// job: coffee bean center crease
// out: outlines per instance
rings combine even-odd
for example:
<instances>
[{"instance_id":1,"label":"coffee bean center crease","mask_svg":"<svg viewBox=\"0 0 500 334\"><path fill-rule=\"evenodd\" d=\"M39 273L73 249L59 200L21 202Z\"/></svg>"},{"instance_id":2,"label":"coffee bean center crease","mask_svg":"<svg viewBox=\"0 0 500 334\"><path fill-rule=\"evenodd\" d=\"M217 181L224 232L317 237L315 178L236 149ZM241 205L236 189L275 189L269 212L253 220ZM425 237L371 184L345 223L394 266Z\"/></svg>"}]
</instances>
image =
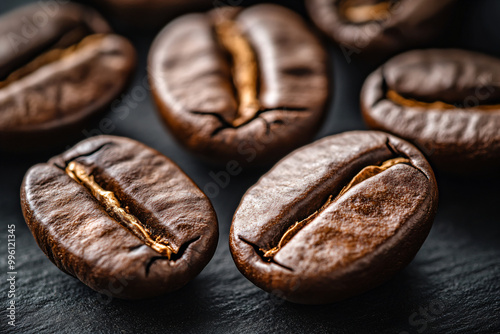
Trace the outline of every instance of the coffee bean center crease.
<instances>
[{"instance_id":1,"label":"coffee bean center crease","mask_svg":"<svg viewBox=\"0 0 500 334\"><path fill-rule=\"evenodd\" d=\"M148 246L160 254L166 257L170 260L172 255L177 253L160 237L153 238L152 234L137 217L129 213L128 207L123 208L113 192L104 190L99 184L95 182L94 177L86 173L84 166L72 160L67 166L65 170L66 174L74 180L87 188L93 196L104 208L107 213L123 227Z\"/></svg>"},{"instance_id":2,"label":"coffee bean center crease","mask_svg":"<svg viewBox=\"0 0 500 334\"><path fill-rule=\"evenodd\" d=\"M398 164L410 164L410 160L402 157L391 159L384 162L380 165L371 165L363 168L339 193L335 198L331 194L328 198L326 202L322 205L320 209L316 211L303 220L297 222L290 226L281 238L278 245L268 250L260 249L263 253L263 257L271 260L300 230L314 220L323 211L331 204L335 202L349 190L358 184Z\"/></svg>"},{"instance_id":3,"label":"coffee bean center crease","mask_svg":"<svg viewBox=\"0 0 500 334\"><path fill-rule=\"evenodd\" d=\"M352 4L353 1L345 1L341 6L341 12L345 18L349 21L353 23L364 23L372 21L381 21L386 19L389 17L392 4L390 1L385 1L374 4Z\"/></svg>"},{"instance_id":4,"label":"coffee bean center crease","mask_svg":"<svg viewBox=\"0 0 500 334\"><path fill-rule=\"evenodd\" d=\"M216 20L215 27L217 37L223 47L230 55L232 59L232 72L233 80L238 96L239 104L236 118L232 122L233 127L237 127L251 120L256 116L260 109L260 105L257 95L258 69L255 55L249 43L245 38L235 22L226 18L221 18Z\"/></svg>"},{"instance_id":5,"label":"coffee bean center crease","mask_svg":"<svg viewBox=\"0 0 500 334\"><path fill-rule=\"evenodd\" d=\"M98 44L105 36L101 34L94 34L86 37L79 42L72 45L66 48L58 48L52 49L42 54L10 74L6 79L0 82L0 89L18 81L23 78L28 76L43 67L52 63L59 61L76 53L81 49L92 46L94 44Z\"/></svg>"},{"instance_id":6,"label":"coffee bean center crease","mask_svg":"<svg viewBox=\"0 0 500 334\"><path fill-rule=\"evenodd\" d=\"M462 108L462 107L447 103L442 101L426 102L415 100L417 99L406 98L401 95L393 90L388 90L386 95L389 100L399 105L407 107L418 107L423 108L429 110L449 110L458 109ZM478 105L472 106L466 109L489 110L500 110L500 104L492 104L488 105L484 104L485 105Z\"/></svg>"}]
</instances>

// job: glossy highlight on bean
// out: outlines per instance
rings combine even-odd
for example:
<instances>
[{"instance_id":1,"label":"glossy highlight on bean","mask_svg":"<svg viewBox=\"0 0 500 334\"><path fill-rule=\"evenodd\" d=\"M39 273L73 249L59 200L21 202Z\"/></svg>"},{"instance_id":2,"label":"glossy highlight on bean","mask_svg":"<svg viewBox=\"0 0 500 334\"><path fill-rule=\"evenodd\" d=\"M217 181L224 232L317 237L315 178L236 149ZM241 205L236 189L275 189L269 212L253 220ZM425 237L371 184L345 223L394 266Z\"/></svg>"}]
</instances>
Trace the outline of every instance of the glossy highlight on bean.
<instances>
[{"instance_id":1,"label":"glossy highlight on bean","mask_svg":"<svg viewBox=\"0 0 500 334\"><path fill-rule=\"evenodd\" d=\"M218 16L215 25L217 36L221 44L231 56L232 60L232 67L233 81L237 92L239 103L237 116L232 122L233 127L237 127L245 123L254 118L260 109L260 105L257 96L258 67L255 55L250 45L243 35L235 22L228 18Z\"/></svg>"},{"instance_id":2,"label":"glossy highlight on bean","mask_svg":"<svg viewBox=\"0 0 500 334\"><path fill-rule=\"evenodd\" d=\"M177 253L169 246L167 241L165 241L159 236L153 239L151 233L137 217L129 213L129 207L122 208L120 202L113 192L105 190L96 183L93 176L87 174L82 165L73 161L68 164L65 170L66 174L79 183L85 186L92 194L95 199L101 203L107 213L118 223L139 239L145 244L157 252L166 257L170 260L172 253L175 254Z\"/></svg>"},{"instance_id":3,"label":"glossy highlight on bean","mask_svg":"<svg viewBox=\"0 0 500 334\"><path fill-rule=\"evenodd\" d=\"M430 44L440 44L447 33L453 29L453 20L456 0L443 0L439 1L429 0L307 0L305 3L313 21L324 33L340 45L348 62L353 57L360 57L374 64L382 61L393 55L405 50L426 47Z\"/></svg>"},{"instance_id":4,"label":"glossy highlight on bean","mask_svg":"<svg viewBox=\"0 0 500 334\"><path fill-rule=\"evenodd\" d=\"M167 25L157 36L149 52L150 73L149 78L154 99L163 120L176 139L194 154L216 164L234 161L241 165L260 165L274 162L295 148L305 144L319 128L325 112L330 84L326 53L318 38L303 19L294 12L284 7L271 4L260 4L252 7L229 7L217 8L206 13L189 14L178 18Z\"/></svg>"},{"instance_id":5,"label":"glossy highlight on bean","mask_svg":"<svg viewBox=\"0 0 500 334\"><path fill-rule=\"evenodd\" d=\"M428 234L437 208L438 194L436 181L430 165L416 148L407 142L385 133L372 131L354 131L327 137L293 152L278 163L245 193L233 217L230 233L230 250L236 265L242 274L260 288L289 301L306 304L321 304L341 300L363 292L383 283L412 260Z\"/></svg>"},{"instance_id":6,"label":"glossy highlight on bean","mask_svg":"<svg viewBox=\"0 0 500 334\"><path fill-rule=\"evenodd\" d=\"M390 59L368 76L363 86L360 96L362 115L369 128L391 133L412 142L425 153L436 169L452 174L496 173L500 164L500 80L500 60L490 55L459 49L425 49L405 52Z\"/></svg>"},{"instance_id":7,"label":"glossy highlight on bean","mask_svg":"<svg viewBox=\"0 0 500 334\"><path fill-rule=\"evenodd\" d=\"M29 169L21 187L21 204L25 220L39 247L60 270L75 277L97 292L124 299L145 299L176 290L197 276L210 260L215 251L218 238L217 217L209 199L177 165L161 153L134 140L115 136L96 136L83 141L65 152ZM108 290L117 280L128 283L119 289Z\"/></svg>"},{"instance_id":8,"label":"glossy highlight on bean","mask_svg":"<svg viewBox=\"0 0 500 334\"><path fill-rule=\"evenodd\" d=\"M278 109L286 111L301 111L305 108L297 108L284 105L269 109L262 106L259 100L259 66L256 54L252 47L248 38L243 32L238 23L235 17L225 14L223 10L221 13L213 12L213 28L215 32L214 37L220 46L222 53L227 54L231 70L232 82L236 100L238 105L234 119L214 131L213 135L227 128L238 128L252 121L257 119L260 114ZM196 114L204 114L203 112L191 111Z\"/></svg>"},{"instance_id":9,"label":"glossy highlight on bean","mask_svg":"<svg viewBox=\"0 0 500 334\"><path fill-rule=\"evenodd\" d=\"M0 149L15 152L41 150L63 145L65 140L75 138L92 119L106 110L107 106L125 89L133 73L136 63L136 53L133 45L124 37L114 34L107 22L94 9L74 3L65 4L56 10L48 21L38 27L36 34L28 38L23 35L26 19L36 17L40 10L39 5L35 3L16 9L0 17L0 33L4 38L0 40ZM16 36L23 39L10 40Z\"/></svg>"},{"instance_id":10,"label":"glossy highlight on bean","mask_svg":"<svg viewBox=\"0 0 500 334\"><path fill-rule=\"evenodd\" d=\"M304 227L312 221L331 204L336 201L354 186L398 164L410 164L410 159L400 157L385 161L379 166L368 166L362 169L340 192L334 199L332 194L330 195L325 203L321 207L321 208L303 220L296 222L288 229L280 240L277 246L269 250L260 250L264 252L263 256L266 258L272 258Z\"/></svg>"},{"instance_id":11,"label":"glossy highlight on bean","mask_svg":"<svg viewBox=\"0 0 500 334\"><path fill-rule=\"evenodd\" d=\"M33 73L44 66L61 60L67 57L69 57L87 47L93 47L94 44L97 45L105 38L105 34L93 34L85 37L80 41L66 48L53 48L44 53L43 53L30 62L24 65L10 74L6 79L0 82L0 89L5 87Z\"/></svg>"}]
</instances>

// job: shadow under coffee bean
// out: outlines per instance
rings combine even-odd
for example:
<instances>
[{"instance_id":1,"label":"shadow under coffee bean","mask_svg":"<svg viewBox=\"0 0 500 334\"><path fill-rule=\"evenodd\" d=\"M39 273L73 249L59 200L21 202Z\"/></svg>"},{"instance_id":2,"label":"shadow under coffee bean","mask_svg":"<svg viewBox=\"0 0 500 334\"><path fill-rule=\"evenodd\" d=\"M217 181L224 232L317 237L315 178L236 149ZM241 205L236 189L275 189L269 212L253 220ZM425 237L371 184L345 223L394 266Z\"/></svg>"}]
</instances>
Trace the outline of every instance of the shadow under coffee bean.
<instances>
[{"instance_id":1,"label":"shadow under coffee bean","mask_svg":"<svg viewBox=\"0 0 500 334\"><path fill-rule=\"evenodd\" d=\"M216 215L210 202L200 189L170 160L158 152L134 140L111 136L99 136L81 142L68 151L30 169L25 176L21 190L21 200L24 217L37 243L51 261L63 271L77 278L93 289L109 296L128 299L141 299L155 296L178 289L196 276L212 258L216 248L218 237L218 228Z\"/></svg>"},{"instance_id":2,"label":"shadow under coffee bean","mask_svg":"<svg viewBox=\"0 0 500 334\"><path fill-rule=\"evenodd\" d=\"M196 154L216 163L224 163L234 160L242 164L262 164L277 160L292 150L308 142L318 129L324 116L329 90L329 82L327 70L327 55L320 42L299 15L286 8L275 5L258 5L247 9L226 7L214 10L206 14L190 14L177 19L168 25L155 40L149 55L149 74L153 95L160 113L172 133L183 145Z\"/></svg>"},{"instance_id":3,"label":"shadow under coffee bean","mask_svg":"<svg viewBox=\"0 0 500 334\"><path fill-rule=\"evenodd\" d=\"M369 76L365 82L361 95L361 106L364 119L370 128L389 132L408 140L420 148L436 168L455 173L496 172L500 166L500 59L474 52L454 49L431 49L410 51L394 57Z\"/></svg>"},{"instance_id":4,"label":"shadow under coffee bean","mask_svg":"<svg viewBox=\"0 0 500 334\"><path fill-rule=\"evenodd\" d=\"M126 87L135 67L136 57L134 48L129 41L122 37L112 34L111 29L101 16L93 9L71 3L57 5L52 15L47 14L36 4L26 6L6 14L0 18L0 119L0 149L9 150L17 150L41 148L59 144L66 139L75 137L91 118L106 107ZM40 17L46 18L40 22Z\"/></svg>"},{"instance_id":5,"label":"shadow under coffee bean","mask_svg":"<svg viewBox=\"0 0 500 334\"><path fill-rule=\"evenodd\" d=\"M329 303L361 293L384 282L411 261L427 237L437 209L438 193L435 177L427 161L414 146L396 137L381 132L357 131L328 137L295 151L283 159L246 192L234 216L230 233L230 249L237 267L248 279L261 288L289 301L307 304Z\"/></svg>"}]
</instances>

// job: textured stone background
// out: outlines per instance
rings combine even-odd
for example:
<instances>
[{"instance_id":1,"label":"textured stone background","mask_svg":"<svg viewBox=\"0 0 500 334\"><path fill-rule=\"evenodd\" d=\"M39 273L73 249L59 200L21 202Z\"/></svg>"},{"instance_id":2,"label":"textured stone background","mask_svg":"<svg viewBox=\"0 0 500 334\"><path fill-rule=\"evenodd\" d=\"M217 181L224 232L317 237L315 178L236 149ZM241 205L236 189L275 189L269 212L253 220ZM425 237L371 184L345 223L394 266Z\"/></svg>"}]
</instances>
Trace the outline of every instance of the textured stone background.
<instances>
[{"instance_id":1,"label":"textured stone background","mask_svg":"<svg viewBox=\"0 0 500 334\"><path fill-rule=\"evenodd\" d=\"M219 218L220 238L217 251L212 261L196 279L179 291L156 299L136 302L116 300L107 300L75 279L59 271L38 248L23 219L19 202L19 188L25 171L33 164L45 161L60 150L23 156L0 154L0 297L0 332L27 333L241 333L309 332L318 333L500 333L500 255L499 178L479 176L467 179L437 174L440 191L440 208L430 235L413 262L404 270L384 285L360 296L326 306L303 306L285 302L262 291L245 279L234 266L228 248L228 233L232 216L243 194L267 168L257 170L247 168L216 196L211 197ZM205 165L178 146L161 124L149 95L130 106L130 115L122 121L113 111L104 116L112 120L112 134L131 137L159 150L177 162L201 188L212 181L209 172L218 173L222 168ZM348 63L340 51L328 43L334 65L332 71L335 82L334 101L318 138L348 130L365 129L359 113L358 96L363 80L373 67L355 61ZM493 0L468 2L462 23L455 35L455 45L481 50L500 56L500 2ZM15 224L17 253L16 329L7 327L6 238L8 224ZM130 37L139 50L140 66L128 94L142 85L148 48L155 34L118 30ZM1 13L28 1L0 0ZM301 1L286 3L300 11ZM86 129L94 134L100 124L96 123Z\"/></svg>"}]
</instances>

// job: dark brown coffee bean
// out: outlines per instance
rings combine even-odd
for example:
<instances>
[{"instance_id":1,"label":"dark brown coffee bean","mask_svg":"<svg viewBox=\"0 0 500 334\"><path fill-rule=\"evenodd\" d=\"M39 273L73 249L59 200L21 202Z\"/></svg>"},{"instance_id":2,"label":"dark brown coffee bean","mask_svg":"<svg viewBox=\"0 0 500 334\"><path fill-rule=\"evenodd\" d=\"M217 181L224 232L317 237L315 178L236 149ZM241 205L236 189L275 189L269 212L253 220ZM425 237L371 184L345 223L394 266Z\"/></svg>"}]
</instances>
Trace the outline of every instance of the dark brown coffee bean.
<instances>
[{"instance_id":1,"label":"dark brown coffee bean","mask_svg":"<svg viewBox=\"0 0 500 334\"><path fill-rule=\"evenodd\" d=\"M381 284L412 260L428 234L437 208L438 192L433 172L422 154L411 144L382 132L361 131L346 133L325 138L293 152L282 160L245 194L234 216L230 234L230 249L237 267L247 278L262 289L293 302L312 304L327 303L353 296Z\"/></svg>"},{"instance_id":2,"label":"dark brown coffee bean","mask_svg":"<svg viewBox=\"0 0 500 334\"><path fill-rule=\"evenodd\" d=\"M443 50L432 49L411 51L395 57L382 66L369 76L364 85L361 96L361 105L365 121L372 128L387 131L411 141L421 149L437 167L447 171L463 173L476 171L497 170L500 166L500 60L489 56L468 51L451 49Z\"/></svg>"},{"instance_id":3,"label":"dark brown coffee bean","mask_svg":"<svg viewBox=\"0 0 500 334\"><path fill-rule=\"evenodd\" d=\"M58 6L51 11L44 11L40 4L35 4L19 9L0 17L0 98L0 147L5 149L30 148L48 146L72 135L75 137L91 116L104 109L125 87L135 66L135 52L132 45L124 38L110 33L110 29L106 22L92 9L73 4L54 4Z\"/></svg>"},{"instance_id":4,"label":"dark brown coffee bean","mask_svg":"<svg viewBox=\"0 0 500 334\"><path fill-rule=\"evenodd\" d=\"M21 190L21 202L25 219L38 244L52 262L63 271L77 278L93 289L109 296L130 299L147 298L178 289L196 276L205 266L214 254L218 238L217 218L210 201L194 183L170 160L158 152L131 139L111 136L100 136L83 141L68 151L51 159L48 163L36 165L27 172Z\"/></svg>"},{"instance_id":5,"label":"dark brown coffee bean","mask_svg":"<svg viewBox=\"0 0 500 334\"><path fill-rule=\"evenodd\" d=\"M116 17L126 24L130 24L138 28L142 29L159 28L170 20L179 15L190 12L208 9L217 4L212 0L124 0L92 0L96 6L102 7L103 10L111 16Z\"/></svg>"},{"instance_id":6,"label":"dark brown coffee bean","mask_svg":"<svg viewBox=\"0 0 500 334\"><path fill-rule=\"evenodd\" d=\"M427 0L307 0L306 4L312 19L323 32L337 42L348 59L357 54L378 61L379 58L383 58L403 50L422 45L438 40L446 30L452 17L455 0L445 0L439 1Z\"/></svg>"},{"instance_id":7,"label":"dark brown coffee bean","mask_svg":"<svg viewBox=\"0 0 500 334\"><path fill-rule=\"evenodd\" d=\"M167 26L157 38L150 52L150 79L155 100L162 116L175 137L191 151L212 161L223 162L234 160L244 164L265 162L275 160L309 140L317 130L324 114L328 95L327 56L320 43L297 14L285 8L274 5L258 5L248 9L222 8L206 14L191 14L178 19Z\"/></svg>"}]
</instances>

